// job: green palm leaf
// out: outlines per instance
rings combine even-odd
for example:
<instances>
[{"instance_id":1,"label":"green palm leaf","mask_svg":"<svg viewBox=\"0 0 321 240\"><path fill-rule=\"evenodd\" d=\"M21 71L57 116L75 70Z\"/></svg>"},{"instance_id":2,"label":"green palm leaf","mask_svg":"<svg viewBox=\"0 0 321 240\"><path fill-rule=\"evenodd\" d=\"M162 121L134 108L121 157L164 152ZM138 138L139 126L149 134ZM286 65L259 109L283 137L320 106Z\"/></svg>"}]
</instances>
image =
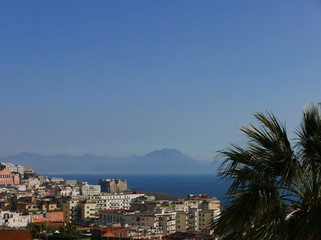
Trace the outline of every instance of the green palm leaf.
<instances>
[{"instance_id":1,"label":"green palm leaf","mask_svg":"<svg viewBox=\"0 0 321 240\"><path fill-rule=\"evenodd\" d=\"M230 185L226 195L227 201L227 206L221 213L220 217L213 223L214 232L223 239L321 239L321 233L321 123L321 117L318 107L312 106L304 110L302 123L297 131L297 138L292 146L288 138L285 125L280 122L271 112L259 113L254 115L259 124L256 126L252 124L240 128L248 140L244 146L232 145L228 148L219 152L219 156L224 159L218 171L222 180L227 181Z\"/></svg>"}]
</instances>

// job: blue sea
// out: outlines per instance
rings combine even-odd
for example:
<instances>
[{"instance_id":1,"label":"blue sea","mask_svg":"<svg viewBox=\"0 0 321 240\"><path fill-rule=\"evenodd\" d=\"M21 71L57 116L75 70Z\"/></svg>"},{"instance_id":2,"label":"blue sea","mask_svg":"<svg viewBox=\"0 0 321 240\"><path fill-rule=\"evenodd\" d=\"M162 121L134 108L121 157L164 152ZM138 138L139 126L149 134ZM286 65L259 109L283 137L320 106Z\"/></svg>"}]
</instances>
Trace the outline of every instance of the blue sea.
<instances>
[{"instance_id":1,"label":"blue sea","mask_svg":"<svg viewBox=\"0 0 321 240\"><path fill-rule=\"evenodd\" d=\"M127 174L121 175L97 174L70 174L66 175L48 175L48 177L60 177L64 179L74 179L80 181L86 181L90 184L99 184L99 179L104 178L113 178L126 179L128 187L133 190L144 191L149 191L169 193L177 194L182 196L186 196L191 193L192 194L206 194L215 197L224 202L223 200L226 189L226 184L219 180L217 176L213 174L199 175L131 175Z\"/></svg>"}]
</instances>

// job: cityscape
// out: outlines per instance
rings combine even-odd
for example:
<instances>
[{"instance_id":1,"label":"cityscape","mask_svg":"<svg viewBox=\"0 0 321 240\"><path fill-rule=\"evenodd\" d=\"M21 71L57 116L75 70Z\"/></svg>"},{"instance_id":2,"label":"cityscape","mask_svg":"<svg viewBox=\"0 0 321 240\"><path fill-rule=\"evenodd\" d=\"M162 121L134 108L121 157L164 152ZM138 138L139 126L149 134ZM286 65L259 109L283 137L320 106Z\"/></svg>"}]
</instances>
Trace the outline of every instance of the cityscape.
<instances>
[{"instance_id":1,"label":"cityscape","mask_svg":"<svg viewBox=\"0 0 321 240\"><path fill-rule=\"evenodd\" d=\"M321 44L321 2L296 0L270 1L156 0L45 0L0 0L0 240L122 240L140 239L163 240L321 240Z\"/></svg>"},{"instance_id":2,"label":"cityscape","mask_svg":"<svg viewBox=\"0 0 321 240\"><path fill-rule=\"evenodd\" d=\"M178 233L189 233L190 237L203 239L212 237L211 225L213 220L220 215L220 199L204 194L190 194L181 199L174 200L162 199L155 199L155 196L137 192L128 188L126 179L100 179L98 185L93 185L75 180L67 180L57 177L38 176L32 168L10 163L0 163L0 173L1 196L0 203L0 234L3 234L3 229L8 235L8 229L13 229L11 238L17 234L21 234L44 238L55 239L71 239L76 236L80 239L100 239L108 237L117 238L117 237L135 239L170 239L174 237L179 237ZM66 226L72 226L75 231L71 233Z\"/></svg>"}]
</instances>

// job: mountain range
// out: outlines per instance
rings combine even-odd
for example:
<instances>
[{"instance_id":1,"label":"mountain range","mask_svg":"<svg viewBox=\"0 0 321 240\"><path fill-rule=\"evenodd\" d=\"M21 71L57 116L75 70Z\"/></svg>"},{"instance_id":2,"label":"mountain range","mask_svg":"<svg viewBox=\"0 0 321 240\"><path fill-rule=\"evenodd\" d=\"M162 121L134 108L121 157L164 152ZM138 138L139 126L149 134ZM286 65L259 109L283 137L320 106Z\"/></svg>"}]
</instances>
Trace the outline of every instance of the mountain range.
<instances>
[{"instance_id":1,"label":"mountain range","mask_svg":"<svg viewBox=\"0 0 321 240\"><path fill-rule=\"evenodd\" d=\"M214 171L213 163L210 161L199 161L192 158L175 149L163 149L161 150L156 150L145 155L141 156L115 157L87 154L79 156L74 156L61 154L57 155L44 155L36 153L21 153L17 155L12 155L0 158L0 162L9 162L15 164L20 164L26 167L32 167L37 174L204 174L213 173Z\"/></svg>"}]
</instances>

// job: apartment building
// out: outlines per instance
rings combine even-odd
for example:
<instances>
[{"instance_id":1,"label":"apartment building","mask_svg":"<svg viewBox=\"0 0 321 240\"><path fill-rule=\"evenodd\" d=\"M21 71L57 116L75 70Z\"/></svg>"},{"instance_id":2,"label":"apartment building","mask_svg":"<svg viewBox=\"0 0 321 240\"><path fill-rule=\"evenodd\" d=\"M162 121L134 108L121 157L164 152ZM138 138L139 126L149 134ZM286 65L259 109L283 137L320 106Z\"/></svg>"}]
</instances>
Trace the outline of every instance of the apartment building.
<instances>
[{"instance_id":1,"label":"apartment building","mask_svg":"<svg viewBox=\"0 0 321 240\"><path fill-rule=\"evenodd\" d=\"M200 210L199 213L199 229L197 230L208 230L212 223L215 218L217 218L220 213L220 210Z\"/></svg>"},{"instance_id":2,"label":"apartment building","mask_svg":"<svg viewBox=\"0 0 321 240\"><path fill-rule=\"evenodd\" d=\"M80 201L77 199L67 199L69 200L65 200L62 204L62 206L64 217L64 222L68 222L75 223L79 221L81 213L80 205Z\"/></svg>"},{"instance_id":3,"label":"apartment building","mask_svg":"<svg viewBox=\"0 0 321 240\"><path fill-rule=\"evenodd\" d=\"M16 210L19 212L25 212L44 211L52 211L57 210L57 203L53 202L40 202L30 201L26 202L24 201L20 201L16 203Z\"/></svg>"},{"instance_id":4,"label":"apartment building","mask_svg":"<svg viewBox=\"0 0 321 240\"><path fill-rule=\"evenodd\" d=\"M176 212L154 211L156 212L136 212L132 214L128 214L124 215L124 223L130 225L138 226L145 230L150 229L151 229L157 233L161 232L165 235L167 235L176 232Z\"/></svg>"},{"instance_id":5,"label":"apartment building","mask_svg":"<svg viewBox=\"0 0 321 240\"><path fill-rule=\"evenodd\" d=\"M120 224L118 225L124 226L125 224L124 216L128 214L133 214L134 212L127 211L120 209L105 209L99 211L99 220L100 224L107 226L111 226L115 224Z\"/></svg>"},{"instance_id":6,"label":"apartment building","mask_svg":"<svg viewBox=\"0 0 321 240\"><path fill-rule=\"evenodd\" d=\"M85 184L87 185L82 185L80 188L81 195L86 196L95 196L100 194L101 190L101 186L99 185L91 185Z\"/></svg>"},{"instance_id":7,"label":"apartment building","mask_svg":"<svg viewBox=\"0 0 321 240\"><path fill-rule=\"evenodd\" d=\"M80 215L82 221L92 221L99 218L99 216L98 214L99 210L98 205L96 201L82 201L80 204L81 213L81 217Z\"/></svg>"},{"instance_id":8,"label":"apartment building","mask_svg":"<svg viewBox=\"0 0 321 240\"><path fill-rule=\"evenodd\" d=\"M105 194L100 196L99 204L101 209L123 209L127 210L130 209L131 203L136 199L139 197L145 196L144 194L132 193L128 194L122 193L117 193L113 194Z\"/></svg>"}]
</instances>

